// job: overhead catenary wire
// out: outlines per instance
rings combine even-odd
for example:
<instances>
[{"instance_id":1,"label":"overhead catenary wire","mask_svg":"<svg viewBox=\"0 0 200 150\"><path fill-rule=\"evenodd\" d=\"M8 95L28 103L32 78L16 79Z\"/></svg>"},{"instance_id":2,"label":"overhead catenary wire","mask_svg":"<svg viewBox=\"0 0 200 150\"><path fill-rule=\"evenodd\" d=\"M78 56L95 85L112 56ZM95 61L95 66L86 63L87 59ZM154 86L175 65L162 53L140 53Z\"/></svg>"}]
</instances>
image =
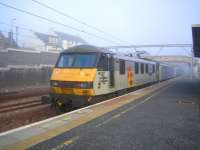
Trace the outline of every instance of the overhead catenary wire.
<instances>
[{"instance_id":1,"label":"overhead catenary wire","mask_svg":"<svg viewBox=\"0 0 200 150\"><path fill-rule=\"evenodd\" d=\"M47 17L42 16L29 12L25 10L20 9L10 5L0 2L0 5L7 7L11 9L13 9L20 12L36 17L47 21L55 24L63 26L69 28L78 32L84 33L91 36L101 39L108 42L108 41L111 42L115 43L114 41L106 39L102 37L96 35L79 29L62 23L51 19L45 18ZM160 44L162 45L158 44L160 45L135 45L123 46L125 45L119 46L115 46L105 47L108 48L132 48L137 49L135 48L154 47L191 47L192 44ZM118 42L117 44L119 44Z\"/></svg>"},{"instance_id":2,"label":"overhead catenary wire","mask_svg":"<svg viewBox=\"0 0 200 150\"><path fill-rule=\"evenodd\" d=\"M22 9L16 7L0 2L0 6L1 5L8 8L24 13L37 18L44 20L48 22L56 24L61 26L66 27L72 30L83 33L87 35L92 36L99 39L103 40L107 42L111 42L116 44L119 45L121 44L119 43L114 41L103 37L97 35L83 30L81 30L72 26L68 25L58 21L53 20L43 16L39 15L36 14Z\"/></svg>"},{"instance_id":3,"label":"overhead catenary wire","mask_svg":"<svg viewBox=\"0 0 200 150\"><path fill-rule=\"evenodd\" d=\"M151 48L162 47L166 47L164 48L169 47L192 47L192 44L153 44L151 45L130 45L126 46L128 45L116 46L109 46L105 48Z\"/></svg>"},{"instance_id":4,"label":"overhead catenary wire","mask_svg":"<svg viewBox=\"0 0 200 150\"><path fill-rule=\"evenodd\" d=\"M45 33L31 29L27 27L16 25L12 25L8 23L2 22L0 22L0 24L7 26L15 27L16 29L16 27L21 30L27 31L35 33L41 33L47 35L51 35L46 33ZM25 35L23 34L24 37L28 37L29 39L29 37L35 39L35 37L29 35ZM0 30L1 31L5 32L9 32L10 31ZM16 33L13 32L13 35L15 35ZM17 34L18 36L19 34L20 33ZM22 35L21 33L20 35Z\"/></svg>"},{"instance_id":5,"label":"overhead catenary wire","mask_svg":"<svg viewBox=\"0 0 200 150\"><path fill-rule=\"evenodd\" d=\"M104 48L111 49L126 48L136 48L134 49L141 48L159 48L155 55L157 55L164 49L162 48L175 47L183 48L185 51L189 51L185 48L191 48L192 46L192 44L155 44L157 45L153 44L155 45L136 45L124 46L126 45L122 46L114 46L102 47ZM17 27L22 30L33 32L39 32L24 26L18 26L12 25L8 23L2 22L0 22L0 24L6 25L9 26ZM34 37L28 35L20 34L18 32L18 35L29 38L32 38L33 40ZM189 56L190 55L191 55L190 53L192 52L187 52ZM6 32L8 33L8 31L3 31ZM15 34L14 32L13 34Z\"/></svg>"},{"instance_id":6,"label":"overhead catenary wire","mask_svg":"<svg viewBox=\"0 0 200 150\"><path fill-rule=\"evenodd\" d=\"M122 40L119 38L111 34L100 29L96 27L86 23L87 22L81 21L81 20L71 16L72 15L69 15L65 13L50 6L44 3L40 2L36 0L31 0L34 2L41 6L42 6L54 12L56 12L56 13L68 18L87 27L97 31L100 33L104 33L103 34L113 38L120 41L120 42L127 43L131 43L123 40ZM136 53L136 48L128 48L132 51L133 49Z\"/></svg>"},{"instance_id":7,"label":"overhead catenary wire","mask_svg":"<svg viewBox=\"0 0 200 150\"><path fill-rule=\"evenodd\" d=\"M81 20L71 16L72 15L69 15L65 13L50 6L44 3L40 2L36 0L32 0L33 2L38 4L39 5L44 7L54 12L70 19L74 21L87 27L97 31L100 33L104 33L103 34L116 39L117 40L121 42L124 42L129 43L129 42L122 40L119 38L107 32L103 31L103 30L98 28L83 21L81 21Z\"/></svg>"}]
</instances>

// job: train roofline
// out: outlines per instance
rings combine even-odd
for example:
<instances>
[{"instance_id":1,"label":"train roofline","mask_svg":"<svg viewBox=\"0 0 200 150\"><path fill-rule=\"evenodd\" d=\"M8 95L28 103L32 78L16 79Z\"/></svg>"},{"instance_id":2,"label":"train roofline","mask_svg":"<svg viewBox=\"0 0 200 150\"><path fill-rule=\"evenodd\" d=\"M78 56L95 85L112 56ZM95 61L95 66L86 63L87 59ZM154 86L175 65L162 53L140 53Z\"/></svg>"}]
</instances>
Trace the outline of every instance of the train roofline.
<instances>
[{"instance_id":1,"label":"train roofline","mask_svg":"<svg viewBox=\"0 0 200 150\"><path fill-rule=\"evenodd\" d=\"M192 24L192 27L200 27L200 24Z\"/></svg>"},{"instance_id":2,"label":"train roofline","mask_svg":"<svg viewBox=\"0 0 200 150\"><path fill-rule=\"evenodd\" d=\"M138 58L133 56L131 57L132 56L119 55L116 53L109 51L109 49L104 48L91 45L77 45L79 46L75 46L67 49L60 53L74 53L81 52L83 53L92 52L112 54L114 55L114 57L121 59L132 61L147 63L156 64L154 63L159 63L163 65L170 66L171 66L170 64L166 64L165 62L158 61L150 59L142 58Z\"/></svg>"},{"instance_id":3,"label":"train roofline","mask_svg":"<svg viewBox=\"0 0 200 150\"><path fill-rule=\"evenodd\" d=\"M82 53L86 52L85 53L89 52L93 52L106 53L110 53L115 54L113 52L109 51L109 50L104 48L98 47L91 45L77 45L79 46L75 46L67 49L60 53L71 53L84 52Z\"/></svg>"}]
</instances>

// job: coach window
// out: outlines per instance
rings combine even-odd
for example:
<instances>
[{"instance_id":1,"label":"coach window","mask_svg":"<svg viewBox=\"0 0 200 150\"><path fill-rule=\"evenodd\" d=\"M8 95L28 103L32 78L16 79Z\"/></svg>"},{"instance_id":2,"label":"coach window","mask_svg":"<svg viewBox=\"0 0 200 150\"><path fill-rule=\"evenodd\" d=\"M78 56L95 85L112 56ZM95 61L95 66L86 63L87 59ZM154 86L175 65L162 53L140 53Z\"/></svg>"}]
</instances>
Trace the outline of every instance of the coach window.
<instances>
[{"instance_id":1,"label":"coach window","mask_svg":"<svg viewBox=\"0 0 200 150\"><path fill-rule=\"evenodd\" d=\"M149 73L149 69L148 64L145 64L145 72L148 73Z\"/></svg>"},{"instance_id":2,"label":"coach window","mask_svg":"<svg viewBox=\"0 0 200 150\"><path fill-rule=\"evenodd\" d=\"M108 71L108 59L106 55L104 54L102 55L101 55L98 65L98 69L101 71Z\"/></svg>"},{"instance_id":3,"label":"coach window","mask_svg":"<svg viewBox=\"0 0 200 150\"><path fill-rule=\"evenodd\" d=\"M155 65L149 64L149 71L148 69L149 73L153 73L153 66Z\"/></svg>"},{"instance_id":4,"label":"coach window","mask_svg":"<svg viewBox=\"0 0 200 150\"><path fill-rule=\"evenodd\" d=\"M144 65L145 64L141 63L141 74L144 74Z\"/></svg>"},{"instance_id":5,"label":"coach window","mask_svg":"<svg viewBox=\"0 0 200 150\"><path fill-rule=\"evenodd\" d=\"M125 74L125 61L124 60L120 60L120 74Z\"/></svg>"},{"instance_id":6,"label":"coach window","mask_svg":"<svg viewBox=\"0 0 200 150\"><path fill-rule=\"evenodd\" d=\"M139 66L138 62L135 62L135 73L138 74L139 72Z\"/></svg>"}]
</instances>

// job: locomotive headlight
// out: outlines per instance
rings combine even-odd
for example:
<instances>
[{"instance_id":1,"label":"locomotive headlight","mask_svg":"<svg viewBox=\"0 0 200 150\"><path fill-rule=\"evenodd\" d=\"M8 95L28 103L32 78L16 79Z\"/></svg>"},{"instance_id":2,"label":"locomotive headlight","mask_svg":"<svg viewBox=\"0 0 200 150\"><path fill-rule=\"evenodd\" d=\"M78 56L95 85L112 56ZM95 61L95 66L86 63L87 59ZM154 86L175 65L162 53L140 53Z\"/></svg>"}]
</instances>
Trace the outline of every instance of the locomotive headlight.
<instances>
[{"instance_id":1,"label":"locomotive headlight","mask_svg":"<svg viewBox=\"0 0 200 150\"><path fill-rule=\"evenodd\" d=\"M80 83L80 88L87 88L88 87L88 83Z\"/></svg>"},{"instance_id":2,"label":"locomotive headlight","mask_svg":"<svg viewBox=\"0 0 200 150\"><path fill-rule=\"evenodd\" d=\"M80 84L80 88L89 89L87 88L92 88L93 87L93 83L91 82L81 82Z\"/></svg>"},{"instance_id":3,"label":"locomotive headlight","mask_svg":"<svg viewBox=\"0 0 200 150\"><path fill-rule=\"evenodd\" d=\"M57 81L51 81L50 84L51 82L51 86L58 86L59 85Z\"/></svg>"}]
</instances>

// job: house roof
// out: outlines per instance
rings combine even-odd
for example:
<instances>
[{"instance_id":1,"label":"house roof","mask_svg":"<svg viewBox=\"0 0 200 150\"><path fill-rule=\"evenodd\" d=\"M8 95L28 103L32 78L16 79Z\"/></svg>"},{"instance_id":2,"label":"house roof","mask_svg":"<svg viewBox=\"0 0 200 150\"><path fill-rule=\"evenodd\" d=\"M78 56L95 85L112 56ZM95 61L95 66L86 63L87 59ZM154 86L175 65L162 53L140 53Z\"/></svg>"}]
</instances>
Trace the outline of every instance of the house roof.
<instances>
[{"instance_id":1,"label":"house roof","mask_svg":"<svg viewBox=\"0 0 200 150\"><path fill-rule=\"evenodd\" d=\"M49 35L47 34L35 32L34 34L41 40L45 43L48 43L49 41Z\"/></svg>"}]
</instances>

